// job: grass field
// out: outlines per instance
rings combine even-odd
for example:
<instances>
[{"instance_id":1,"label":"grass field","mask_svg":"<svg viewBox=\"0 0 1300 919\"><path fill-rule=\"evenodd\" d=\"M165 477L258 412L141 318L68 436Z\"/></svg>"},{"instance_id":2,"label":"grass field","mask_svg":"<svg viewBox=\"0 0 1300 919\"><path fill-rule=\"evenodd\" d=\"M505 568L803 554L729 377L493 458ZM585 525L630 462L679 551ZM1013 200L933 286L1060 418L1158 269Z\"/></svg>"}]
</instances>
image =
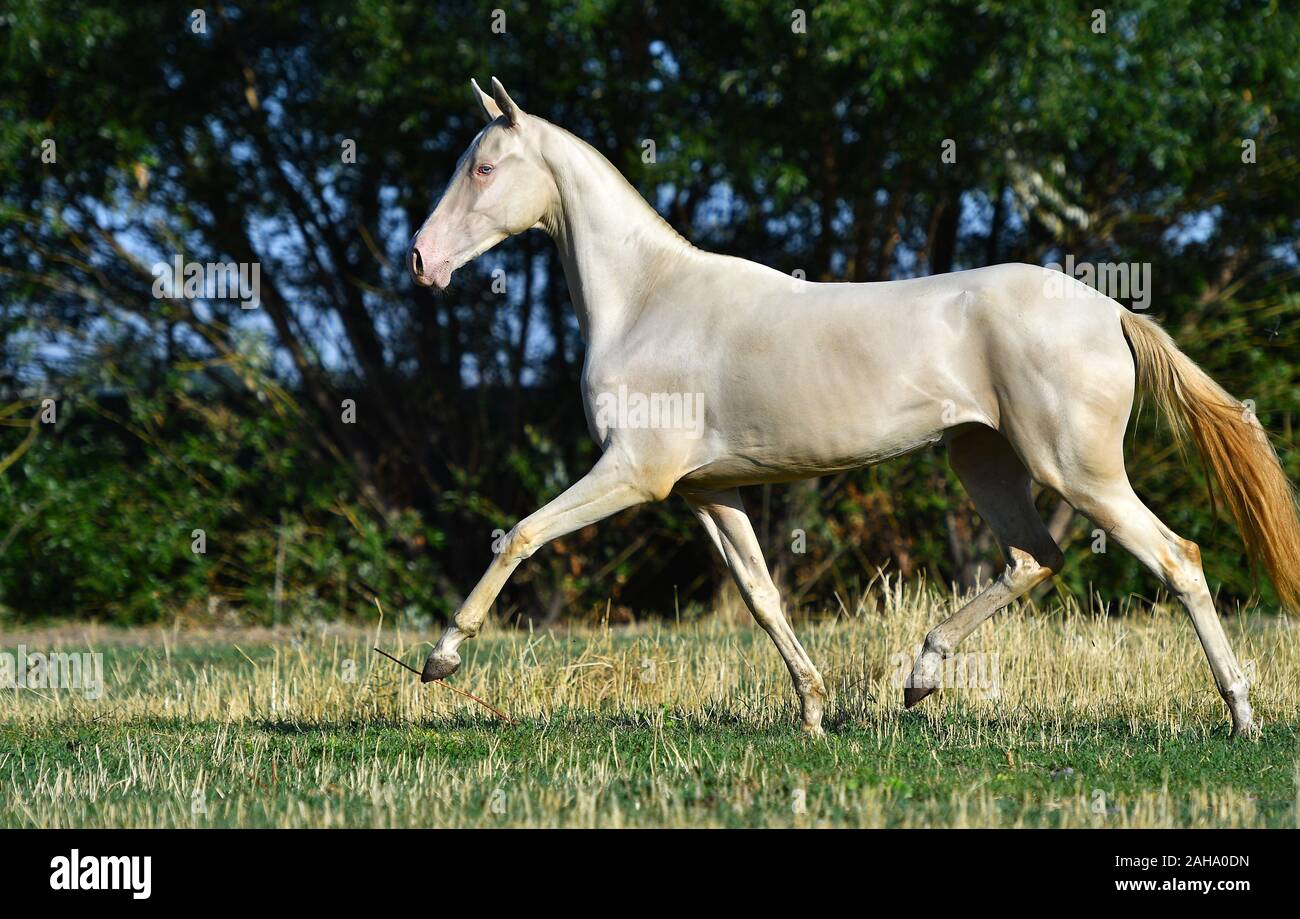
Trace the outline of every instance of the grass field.
<instances>
[{"instance_id":1,"label":"grass field","mask_svg":"<svg viewBox=\"0 0 1300 919\"><path fill-rule=\"evenodd\" d=\"M0 651L94 650L104 653L104 694L96 700L75 689L0 691L0 826L1086 826L1300 826L1300 623L1266 616L1228 617L1229 638L1257 677L1253 700L1264 730L1258 742L1228 741L1227 719L1195 637L1182 612L1160 606L1102 618L1070 608L1021 606L998 615L962 647L968 687L943 690L912 711L903 711L896 673L954 599L898 583L866 594L855 609L796 627L832 691L824 739L807 739L796 730L796 703L781 661L763 632L731 615L686 624L528 634L494 629L464 647L465 665L452 681L496 704L517 721L511 726L444 687L427 685L369 651L376 631L320 626L278 631L107 630L64 626L0 634ZM378 644L418 666L433 636L400 634L385 627Z\"/></svg>"}]
</instances>

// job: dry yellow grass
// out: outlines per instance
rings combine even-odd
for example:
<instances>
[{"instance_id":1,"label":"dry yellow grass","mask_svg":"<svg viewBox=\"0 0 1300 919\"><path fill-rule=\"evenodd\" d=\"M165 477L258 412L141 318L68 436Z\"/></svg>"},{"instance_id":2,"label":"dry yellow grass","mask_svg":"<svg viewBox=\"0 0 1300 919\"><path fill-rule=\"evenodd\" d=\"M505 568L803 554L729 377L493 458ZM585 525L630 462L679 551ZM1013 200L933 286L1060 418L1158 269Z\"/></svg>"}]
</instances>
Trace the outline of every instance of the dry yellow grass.
<instances>
[{"instance_id":1,"label":"dry yellow grass","mask_svg":"<svg viewBox=\"0 0 1300 919\"><path fill-rule=\"evenodd\" d=\"M468 646L456 684L494 703L520 723L511 727L446 688L422 687L412 675L369 652L375 631L331 626L284 631L198 633L65 627L0 635L0 651L97 650L105 654L105 693L96 701L69 689L0 691L0 825L59 826L688 826L761 825L940 826L1296 826L1300 805L1300 630L1295 621L1258 615L1228 617L1229 637L1255 678L1254 702L1265 731L1258 743L1229 742L1226 717L1193 632L1179 610L1159 607L1107 618L1063 606L1018 607L998 615L962 647L979 686L947 689L906 713L896 681L926 632L955 602L915 584L882 584L837 616L797 626L833 693L825 741L799 736L787 673L763 633L722 616L695 623L530 634L495 630ZM379 646L417 664L429 645L386 627Z\"/></svg>"}]
</instances>

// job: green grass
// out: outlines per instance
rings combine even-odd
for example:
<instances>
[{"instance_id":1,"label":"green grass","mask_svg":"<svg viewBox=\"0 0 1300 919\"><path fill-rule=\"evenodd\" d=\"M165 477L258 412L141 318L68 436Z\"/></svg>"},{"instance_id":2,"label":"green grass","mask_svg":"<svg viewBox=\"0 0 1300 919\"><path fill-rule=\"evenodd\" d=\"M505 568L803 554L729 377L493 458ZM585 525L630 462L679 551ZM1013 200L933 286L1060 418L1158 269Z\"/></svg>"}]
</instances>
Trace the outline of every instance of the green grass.
<instances>
[{"instance_id":1,"label":"green grass","mask_svg":"<svg viewBox=\"0 0 1300 919\"><path fill-rule=\"evenodd\" d=\"M1259 670L1256 706L1266 725L1258 742L1228 741L1226 717L1184 617L1163 609L1107 619L1071 611L1014 609L969 641L970 650L999 654L1000 693L947 689L911 712L902 710L891 656L912 649L945 606L945 599L921 593L890 597L844 620L798 626L833 691L825 739L807 739L796 730L796 706L778 655L752 626L715 621L674 627L536 635L495 632L469 645L458 683L512 713L510 726L441 686L421 687L412 675L366 651L374 635L336 630L205 636L152 632L77 634L75 630L5 635L0 650L94 647L104 652L108 684L103 699L90 701L74 690L0 691L0 826L1300 826L1300 730L1295 697L1300 661L1295 624L1266 618L1229 621L1230 637ZM403 657L417 664L428 645L406 646ZM382 646L400 649L400 638L384 634Z\"/></svg>"}]
</instances>

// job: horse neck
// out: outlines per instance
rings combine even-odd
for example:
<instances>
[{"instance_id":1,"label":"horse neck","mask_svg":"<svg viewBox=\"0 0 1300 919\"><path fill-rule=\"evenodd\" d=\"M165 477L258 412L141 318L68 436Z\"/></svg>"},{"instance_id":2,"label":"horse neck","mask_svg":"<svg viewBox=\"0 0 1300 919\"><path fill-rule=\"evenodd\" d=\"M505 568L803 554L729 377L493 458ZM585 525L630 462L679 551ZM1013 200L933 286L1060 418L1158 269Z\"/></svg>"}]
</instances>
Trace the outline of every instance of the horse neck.
<instances>
[{"instance_id":1,"label":"horse neck","mask_svg":"<svg viewBox=\"0 0 1300 919\"><path fill-rule=\"evenodd\" d=\"M677 234L598 151L561 129L548 125L544 154L554 176L559 198L556 206L543 220L543 226L556 242L582 334L589 349L599 346L601 341L616 338L641 311L659 279L694 248Z\"/></svg>"}]
</instances>

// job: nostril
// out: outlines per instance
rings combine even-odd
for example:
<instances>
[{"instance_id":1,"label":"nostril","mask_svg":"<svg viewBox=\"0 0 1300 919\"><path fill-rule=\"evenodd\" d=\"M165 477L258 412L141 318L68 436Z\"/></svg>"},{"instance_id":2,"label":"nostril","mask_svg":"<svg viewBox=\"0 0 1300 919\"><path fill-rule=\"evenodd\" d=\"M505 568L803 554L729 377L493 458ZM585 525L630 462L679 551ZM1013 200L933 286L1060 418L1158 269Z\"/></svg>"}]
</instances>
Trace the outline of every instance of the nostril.
<instances>
[{"instance_id":1,"label":"nostril","mask_svg":"<svg viewBox=\"0 0 1300 919\"><path fill-rule=\"evenodd\" d=\"M419 277L423 275L423 265L421 256L418 249L412 248L411 261L412 271L415 276Z\"/></svg>"}]
</instances>

